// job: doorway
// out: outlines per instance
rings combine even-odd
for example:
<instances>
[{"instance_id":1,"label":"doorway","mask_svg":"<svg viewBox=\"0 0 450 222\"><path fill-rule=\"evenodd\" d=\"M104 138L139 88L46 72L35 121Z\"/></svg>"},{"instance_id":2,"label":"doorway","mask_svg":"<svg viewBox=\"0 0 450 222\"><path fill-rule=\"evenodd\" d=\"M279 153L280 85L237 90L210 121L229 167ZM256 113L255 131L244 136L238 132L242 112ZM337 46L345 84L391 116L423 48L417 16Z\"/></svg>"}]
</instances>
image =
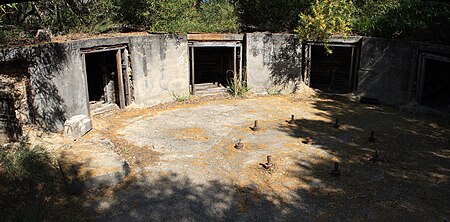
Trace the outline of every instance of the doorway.
<instances>
[{"instance_id":1,"label":"doorway","mask_svg":"<svg viewBox=\"0 0 450 222\"><path fill-rule=\"evenodd\" d=\"M226 92L228 87L234 82L242 79L242 47L240 42L190 42L189 47L190 59L191 63L190 68L190 78L191 94L207 94L215 92Z\"/></svg>"},{"instance_id":2,"label":"doorway","mask_svg":"<svg viewBox=\"0 0 450 222\"><path fill-rule=\"evenodd\" d=\"M355 90L356 75L357 53L357 49L355 45L329 45L333 53L328 53L324 45L320 44L314 45L312 44L307 47L309 47L309 60L308 77L307 79L311 87L330 93L348 93Z\"/></svg>"},{"instance_id":3,"label":"doorway","mask_svg":"<svg viewBox=\"0 0 450 222\"><path fill-rule=\"evenodd\" d=\"M84 68L87 79L87 86L89 105L89 109L93 115L97 113L93 110L103 110L116 107L123 109L132 102L132 78L129 59L129 54L127 48L124 46L111 46L109 47L102 47L86 49L82 49L82 56L84 63Z\"/></svg>"},{"instance_id":4,"label":"doorway","mask_svg":"<svg viewBox=\"0 0 450 222\"><path fill-rule=\"evenodd\" d=\"M420 62L418 95L419 103L426 106L436 109L444 111L450 111L450 57L441 56L432 54L422 53L420 56Z\"/></svg>"}]
</instances>

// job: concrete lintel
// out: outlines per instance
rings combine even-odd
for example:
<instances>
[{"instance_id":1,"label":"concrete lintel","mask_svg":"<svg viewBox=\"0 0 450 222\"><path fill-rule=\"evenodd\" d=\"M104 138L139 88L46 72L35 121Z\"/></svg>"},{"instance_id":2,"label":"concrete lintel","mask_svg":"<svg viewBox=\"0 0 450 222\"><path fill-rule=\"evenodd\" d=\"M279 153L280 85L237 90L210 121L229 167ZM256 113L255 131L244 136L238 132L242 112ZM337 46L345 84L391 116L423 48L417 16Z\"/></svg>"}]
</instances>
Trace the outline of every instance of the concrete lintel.
<instances>
[{"instance_id":1,"label":"concrete lintel","mask_svg":"<svg viewBox=\"0 0 450 222\"><path fill-rule=\"evenodd\" d=\"M330 45L335 44L355 44L359 43L362 39L364 37L358 36L334 36L327 40ZM322 44L325 42L319 42L307 41L309 43Z\"/></svg>"},{"instance_id":2,"label":"concrete lintel","mask_svg":"<svg viewBox=\"0 0 450 222\"><path fill-rule=\"evenodd\" d=\"M189 42L189 47L238 47L242 46L242 43L239 41L229 41L225 42L215 41L210 41L206 42Z\"/></svg>"},{"instance_id":3,"label":"concrete lintel","mask_svg":"<svg viewBox=\"0 0 450 222\"><path fill-rule=\"evenodd\" d=\"M203 33L199 33L197 34L187 34L187 39L190 41L243 41L244 37L244 34L213 34Z\"/></svg>"}]
</instances>

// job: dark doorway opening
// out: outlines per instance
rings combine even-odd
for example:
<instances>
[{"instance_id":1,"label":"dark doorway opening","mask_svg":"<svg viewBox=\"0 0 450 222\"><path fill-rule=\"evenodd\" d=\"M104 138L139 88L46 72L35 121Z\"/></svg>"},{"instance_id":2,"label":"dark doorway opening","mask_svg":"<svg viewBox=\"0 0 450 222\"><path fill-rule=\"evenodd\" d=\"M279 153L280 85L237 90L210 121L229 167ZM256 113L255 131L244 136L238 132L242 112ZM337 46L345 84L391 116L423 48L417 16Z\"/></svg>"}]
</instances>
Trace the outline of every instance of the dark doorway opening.
<instances>
[{"instance_id":1,"label":"dark doorway opening","mask_svg":"<svg viewBox=\"0 0 450 222\"><path fill-rule=\"evenodd\" d=\"M332 54L327 54L325 47L322 45L311 45L311 53L310 87L319 89L325 92L336 93L348 93L354 90L355 72L355 48L350 46L345 47L339 46L329 46L332 50Z\"/></svg>"},{"instance_id":2,"label":"dark doorway opening","mask_svg":"<svg viewBox=\"0 0 450 222\"><path fill-rule=\"evenodd\" d=\"M87 80L89 107L92 115L95 115L99 111L114 109L116 107L124 108L132 102L132 78L130 66L128 50L124 45L119 47L102 47L82 50L83 54L85 69Z\"/></svg>"},{"instance_id":3,"label":"dark doorway opening","mask_svg":"<svg viewBox=\"0 0 450 222\"><path fill-rule=\"evenodd\" d=\"M191 93L196 94L209 95L219 93L225 93L229 90L227 88L232 82L242 80L242 46L240 42L190 42L190 58L191 62L190 71L190 77Z\"/></svg>"},{"instance_id":4,"label":"dark doorway opening","mask_svg":"<svg viewBox=\"0 0 450 222\"><path fill-rule=\"evenodd\" d=\"M118 84L116 80L117 78L116 53L115 51L105 51L107 52L102 52L86 54L86 66L88 85L89 101L102 101L108 103L114 103L119 105L119 101Z\"/></svg>"},{"instance_id":5,"label":"dark doorway opening","mask_svg":"<svg viewBox=\"0 0 450 222\"><path fill-rule=\"evenodd\" d=\"M428 58L423 58L423 67L422 74L423 78L421 98L420 97L421 104L433 108L441 110L450 110L450 58L435 59L430 57Z\"/></svg>"},{"instance_id":6,"label":"dark doorway opening","mask_svg":"<svg viewBox=\"0 0 450 222\"><path fill-rule=\"evenodd\" d=\"M195 77L194 80L194 84L214 83L220 86L227 86L233 77L233 67L234 63L233 48L229 47L199 47L194 49L194 73Z\"/></svg>"}]
</instances>

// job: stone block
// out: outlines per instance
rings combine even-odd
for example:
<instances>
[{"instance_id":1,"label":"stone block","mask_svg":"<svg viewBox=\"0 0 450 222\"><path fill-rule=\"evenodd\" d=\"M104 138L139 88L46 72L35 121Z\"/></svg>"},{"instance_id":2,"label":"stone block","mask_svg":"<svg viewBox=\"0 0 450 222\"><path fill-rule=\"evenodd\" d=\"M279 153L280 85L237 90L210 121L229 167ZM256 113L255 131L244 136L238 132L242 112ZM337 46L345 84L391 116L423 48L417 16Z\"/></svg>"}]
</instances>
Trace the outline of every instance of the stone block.
<instances>
[{"instance_id":1,"label":"stone block","mask_svg":"<svg viewBox=\"0 0 450 222\"><path fill-rule=\"evenodd\" d=\"M79 194L85 191L113 186L121 182L129 172L129 166L127 162L101 141L92 141L85 143L76 145L61 152L58 162L59 166L67 187L68 193L73 194Z\"/></svg>"},{"instance_id":2,"label":"stone block","mask_svg":"<svg viewBox=\"0 0 450 222\"><path fill-rule=\"evenodd\" d=\"M67 120L64 124L64 135L67 137L71 137L76 139L81 137L86 134L86 133L92 129L92 122L90 118L85 115L76 115Z\"/></svg>"}]
</instances>

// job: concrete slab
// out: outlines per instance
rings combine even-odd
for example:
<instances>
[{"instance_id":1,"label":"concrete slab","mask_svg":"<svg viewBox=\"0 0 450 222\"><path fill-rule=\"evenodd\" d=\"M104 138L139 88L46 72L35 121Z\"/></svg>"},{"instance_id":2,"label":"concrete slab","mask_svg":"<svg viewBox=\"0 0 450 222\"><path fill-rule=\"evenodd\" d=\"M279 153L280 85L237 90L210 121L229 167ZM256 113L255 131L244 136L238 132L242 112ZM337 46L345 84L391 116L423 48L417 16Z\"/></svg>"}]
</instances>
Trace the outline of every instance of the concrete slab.
<instances>
[{"instance_id":1,"label":"concrete slab","mask_svg":"<svg viewBox=\"0 0 450 222\"><path fill-rule=\"evenodd\" d=\"M74 194L78 194L83 192L89 190L111 186L119 183L125 178L129 171L128 163L111 149L111 142L104 142L108 140L92 140L77 145L62 151L58 161L59 166L64 178L69 193Z\"/></svg>"}]
</instances>

